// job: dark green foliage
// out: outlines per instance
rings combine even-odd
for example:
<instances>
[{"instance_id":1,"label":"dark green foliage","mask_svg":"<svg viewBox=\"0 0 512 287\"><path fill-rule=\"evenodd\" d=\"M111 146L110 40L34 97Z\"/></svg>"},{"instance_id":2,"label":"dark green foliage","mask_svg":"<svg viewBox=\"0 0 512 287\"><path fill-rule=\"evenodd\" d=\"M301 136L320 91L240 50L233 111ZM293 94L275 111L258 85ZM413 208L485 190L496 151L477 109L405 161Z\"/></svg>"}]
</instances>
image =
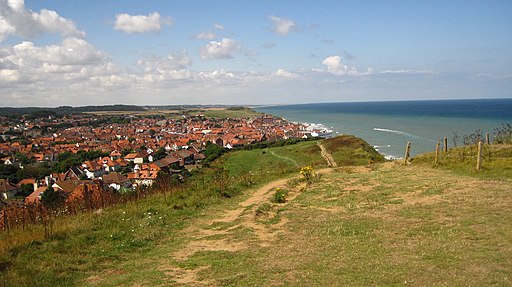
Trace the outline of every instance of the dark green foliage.
<instances>
[{"instance_id":1,"label":"dark green foliage","mask_svg":"<svg viewBox=\"0 0 512 287\"><path fill-rule=\"evenodd\" d=\"M89 160L95 160L101 157L107 156L110 154L97 150L89 151L87 152L82 150L75 154L69 152L65 152L59 155L58 158L59 162L54 165L52 169L53 171L62 173L67 171L70 167L81 165L84 161Z\"/></svg>"},{"instance_id":2,"label":"dark green foliage","mask_svg":"<svg viewBox=\"0 0 512 287\"><path fill-rule=\"evenodd\" d=\"M32 165L28 165L21 169L16 173L16 180L19 181L25 178L32 178L41 179L43 178L51 172L51 170L47 165L41 164L36 164Z\"/></svg>"},{"instance_id":3,"label":"dark green foliage","mask_svg":"<svg viewBox=\"0 0 512 287\"><path fill-rule=\"evenodd\" d=\"M53 187L48 187L44 192L42 196L41 197L41 201L45 207L54 209L60 207L64 203L65 199L64 195L60 192L58 191L54 191Z\"/></svg>"},{"instance_id":4,"label":"dark green foliage","mask_svg":"<svg viewBox=\"0 0 512 287\"><path fill-rule=\"evenodd\" d=\"M122 149L121 153L123 157L131 153L133 153L133 149L129 148L126 148Z\"/></svg>"},{"instance_id":5,"label":"dark green foliage","mask_svg":"<svg viewBox=\"0 0 512 287\"><path fill-rule=\"evenodd\" d=\"M158 149L153 155L153 157L154 161L159 160L166 157L167 155L165 148L161 147L163 148Z\"/></svg>"},{"instance_id":6,"label":"dark green foliage","mask_svg":"<svg viewBox=\"0 0 512 287\"><path fill-rule=\"evenodd\" d=\"M34 162L34 160L30 158L25 154L21 153L16 153L14 156L14 157L18 163L19 162L25 165Z\"/></svg>"},{"instance_id":7,"label":"dark green foliage","mask_svg":"<svg viewBox=\"0 0 512 287\"><path fill-rule=\"evenodd\" d=\"M16 194L17 197L25 197L31 194L34 190L34 186L31 184L24 184L21 186L21 190L17 193Z\"/></svg>"},{"instance_id":8,"label":"dark green foliage","mask_svg":"<svg viewBox=\"0 0 512 287\"><path fill-rule=\"evenodd\" d=\"M207 163L211 162L222 155L225 151L225 149L215 144L210 141L208 141L205 148L204 154L206 158L205 161Z\"/></svg>"},{"instance_id":9,"label":"dark green foliage","mask_svg":"<svg viewBox=\"0 0 512 287\"><path fill-rule=\"evenodd\" d=\"M12 179L18 171L20 169L13 165L10 165L0 164L0 178L5 179Z\"/></svg>"}]
</instances>

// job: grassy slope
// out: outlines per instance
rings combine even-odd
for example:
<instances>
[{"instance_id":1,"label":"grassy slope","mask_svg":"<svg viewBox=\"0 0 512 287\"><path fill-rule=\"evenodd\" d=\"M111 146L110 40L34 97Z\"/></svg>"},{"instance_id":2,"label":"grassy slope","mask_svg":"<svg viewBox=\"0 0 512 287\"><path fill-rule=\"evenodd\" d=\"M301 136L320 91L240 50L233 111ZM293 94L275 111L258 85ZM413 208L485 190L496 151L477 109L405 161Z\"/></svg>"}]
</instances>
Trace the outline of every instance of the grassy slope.
<instances>
[{"instance_id":1,"label":"grassy slope","mask_svg":"<svg viewBox=\"0 0 512 287\"><path fill-rule=\"evenodd\" d=\"M343 135L323 141L323 143L327 151L332 154L338 165L363 165L378 162L383 162L384 160L383 156L378 153L373 147L363 140L349 135Z\"/></svg>"},{"instance_id":2,"label":"grassy slope","mask_svg":"<svg viewBox=\"0 0 512 287\"><path fill-rule=\"evenodd\" d=\"M275 240L268 247L252 243L250 247L235 252L215 251L197 253L180 264L189 268L210 266L197 276L204 281L215 282L220 286L334 286L403 285L412 284L418 286L481 286L510 284L512 276L512 228L507 216L512 207L511 184L499 184L446 173L423 167L390 167L384 166L372 171L352 173L337 173L325 175L320 182L309 187L290 203L279 206L280 210L277 221L265 224L272 226L285 222ZM226 235L227 242L256 242L255 229Z\"/></svg>"},{"instance_id":3,"label":"grassy slope","mask_svg":"<svg viewBox=\"0 0 512 287\"><path fill-rule=\"evenodd\" d=\"M480 178L505 179L512 179L512 145L483 145L482 154L482 166L480 171L476 171L476 163L477 145L458 147L449 149L446 156L441 151L440 155L438 167L442 169L454 172L461 175L468 175ZM420 155L413 159L413 164L420 164L430 166L434 166L435 160L435 153L431 152Z\"/></svg>"},{"instance_id":4,"label":"grassy slope","mask_svg":"<svg viewBox=\"0 0 512 287\"><path fill-rule=\"evenodd\" d=\"M162 249L175 247L176 236L190 219L201 216L205 208L220 206L234 200L225 198L219 191L219 177L217 173L198 174L187 191L166 196L154 195L140 201L109 208L98 214L88 213L72 217L56 218L53 224L53 236L51 240L44 240L44 226L30 226L22 230L16 230L9 232L0 232L0 262L10 262L9 271L5 272L8 286L65 286L89 284L109 285L114 286L134 281L141 281L152 285L163 282L158 278L165 278L162 271L153 270L148 274L140 273L151 261L147 258L162 257ZM225 166L229 175L224 181L227 195L235 195L249 186L256 186L298 170L289 160L277 157L268 150L254 150L252 151L230 153L218 163L218 166ZM276 154L281 154L305 165L316 165L322 160L314 142L306 142L296 145L270 149ZM109 276L108 283L104 281L105 277L95 278L96 274L106 274L114 273L119 276ZM295 153L296 150L313 152L306 156L302 153ZM252 173L248 179L249 169Z\"/></svg>"},{"instance_id":5,"label":"grassy slope","mask_svg":"<svg viewBox=\"0 0 512 287\"><path fill-rule=\"evenodd\" d=\"M108 209L100 214L86 214L76 217L57 220L54 227L55 235L51 240L42 240L42 227L0 235L2 258L14 263L6 275L8 286L117 286L121 285L168 286L194 286L207 285L230 286L310 286L373 285L508 285L512 277L512 228L507 216L512 208L511 182L483 180L424 165L403 166L387 163L368 168L342 167L302 190L294 184L288 187L294 197L284 204L273 204L268 199L245 206L241 215L230 221L221 219L240 206L239 202L252 196L253 189L247 190L242 195L226 199L208 191L216 183L207 175L204 183L195 182L196 188L186 193L169 196L156 195L138 202ZM309 142L294 146L232 153L222 160L232 181L246 177L251 169L253 186L289 174L297 174L297 167L289 158L302 165L325 167L315 143ZM204 245L221 242L216 250L208 250ZM180 257L191 245L197 251ZM230 246L240 247L229 250Z\"/></svg>"}]
</instances>

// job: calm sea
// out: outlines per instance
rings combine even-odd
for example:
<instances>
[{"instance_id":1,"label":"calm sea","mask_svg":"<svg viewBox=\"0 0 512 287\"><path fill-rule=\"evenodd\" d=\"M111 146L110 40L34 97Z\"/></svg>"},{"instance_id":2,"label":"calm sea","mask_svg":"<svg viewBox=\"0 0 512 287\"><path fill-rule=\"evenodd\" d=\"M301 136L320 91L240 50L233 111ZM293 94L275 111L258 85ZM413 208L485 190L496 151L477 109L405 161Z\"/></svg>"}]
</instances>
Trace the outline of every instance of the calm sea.
<instances>
[{"instance_id":1,"label":"calm sea","mask_svg":"<svg viewBox=\"0 0 512 287\"><path fill-rule=\"evenodd\" d=\"M403 157L405 146L408 141L412 143L412 155L435 150L435 145L437 140L447 137L449 146L453 145L454 134L459 136L458 145L462 144L462 139L464 135L480 130L484 133L488 132L492 135L493 130L505 123L512 123L512 99L488 99L486 100L447 100L425 101L373 102L341 103L327 103L275 106L254 108L258 111L275 115L296 122L321 124L328 128L333 130L333 136L340 134L351 134L362 138L374 146L382 154L389 157Z\"/></svg>"}]
</instances>

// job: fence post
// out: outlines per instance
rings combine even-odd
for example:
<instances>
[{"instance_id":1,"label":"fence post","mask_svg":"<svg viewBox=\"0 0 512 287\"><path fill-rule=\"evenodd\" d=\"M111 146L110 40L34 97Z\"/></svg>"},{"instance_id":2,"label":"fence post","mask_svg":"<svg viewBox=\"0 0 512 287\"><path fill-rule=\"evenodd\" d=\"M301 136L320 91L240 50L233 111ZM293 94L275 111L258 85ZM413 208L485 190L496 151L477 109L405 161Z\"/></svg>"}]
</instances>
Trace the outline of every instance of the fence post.
<instances>
[{"instance_id":1,"label":"fence post","mask_svg":"<svg viewBox=\"0 0 512 287\"><path fill-rule=\"evenodd\" d=\"M486 132L486 144L489 145L490 143L490 136L488 132Z\"/></svg>"},{"instance_id":2,"label":"fence post","mask_svg":"<svg viewBox=\"0 0 512 287\"><path fill-rule=\"evenodd\" d=\"M478 172L479 171L481 167L482 155L482 145L483 145L482 141L479 141L478 144L478 151L477 160L477 164L476 168Z\"/></svg>"},{"instance_id":3,"label":"fence post","mask_svg":"<svg viewBox=\"0 0 512 287\"><path fill-rule=\"evenodd\" d=\"M440 143L438 140L436 144L435 159L435 165L437 166L439 162L439 155Z\"/></svg>"},{"instance_id":4,"label":"fence post","mask_svg":"<svg viewBox=\"0 0 512 287\"><path fill-rule=\"evenodd\" d=\"M445 156L447 155L448 147L447 137L444 137L443 142L444 146L443 147L443 151Z\"/></svg>"},{"instance_id":5,"label":"fence post","mask_svg":"<svg viewBox=\"0 0 512 287\"><path fill-rule=\"evenodd\" d=\"M404 160L404 164L407 164L410 156L410 152L411 144L410 142L407 142L405 153Z\"/></svg>"}]
</instances>

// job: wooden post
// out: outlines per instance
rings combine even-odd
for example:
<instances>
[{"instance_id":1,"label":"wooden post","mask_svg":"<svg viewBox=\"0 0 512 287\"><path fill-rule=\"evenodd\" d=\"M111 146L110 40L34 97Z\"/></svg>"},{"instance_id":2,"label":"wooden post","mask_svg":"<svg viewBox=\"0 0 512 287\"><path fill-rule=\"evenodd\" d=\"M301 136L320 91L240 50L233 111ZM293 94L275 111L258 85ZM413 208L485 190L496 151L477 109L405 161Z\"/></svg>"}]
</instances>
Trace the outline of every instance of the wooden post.
<instances>
[{"instance_id":1,"label":"wooden post","mask_svg":"<svg viewBox=\"0 0 512 287\"><path fill-rule=\"evenodd\" d=\"M435 165L437 166L439 162L439 155L440 143L438 140L436 144L435 159Z\"/></svg>"},{"instance_id":2,"label":"wooden post","mask_svg":"<svg viewBox=\"0 0 512 287\"><path fill-rule=\"evenodd\" d=\"M489 145L490 143L490 136L488 132L486 132L486 144Z\"/></svg>"},{"instance_id":3,"label":"wooden post","mask_svg":"<svg viewBox=\"0 0 512 287\"><path fill-rule=\"evenodd\" d=\"M480 141L478 143L478 150L477 161L477 165L476 167L477 171L480 170L481 166L482 156L482 147L483 143L484 142Z\"/></svg>"},{"instance_id":4,"label":"wooden post","mask_svg":"<svg viewBox=\"0 0 512 287\"><path fill-rule=\"evenodd\" d=\"M447 140L447 139L448 138L444 137L443 141L444 147L443 145L443 150L445 157L447 154L448 148L447 143L448 145Z\"/></svg>"},{"instance_id":5,"label":"wooden post","mask_svg":"<svg viewBox=\"0 0 512 287\"><path fill-rule=\"evenodd\" d=\"M411 144L410 142L407 142L405 153L404 160L404 164L407 164L410 156L410 152Z\"/></svg>"}]
</instances>

